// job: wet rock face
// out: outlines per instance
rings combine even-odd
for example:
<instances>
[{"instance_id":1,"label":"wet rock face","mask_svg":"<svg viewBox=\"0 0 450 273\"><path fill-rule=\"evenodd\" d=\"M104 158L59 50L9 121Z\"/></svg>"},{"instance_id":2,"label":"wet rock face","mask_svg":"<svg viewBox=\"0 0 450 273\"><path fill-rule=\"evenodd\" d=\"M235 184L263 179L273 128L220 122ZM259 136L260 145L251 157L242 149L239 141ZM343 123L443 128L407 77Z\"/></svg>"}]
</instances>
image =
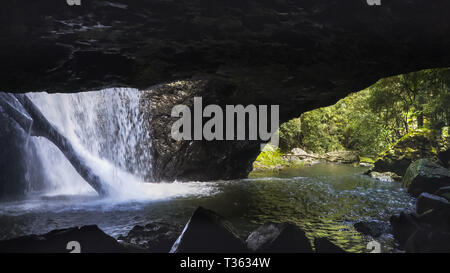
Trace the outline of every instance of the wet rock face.
<instances>
[{"instance_id":1,"label":"wet rock face","mask_svg":"<svg viewBox=\"0 0 450 273\"><path fill-rule=\"evenodd\" d=\"M0 121L2 125L2 129L0 133L0 144L2 148L0 152L0 160L1 164L0 175L0 198L13 195L20 195L24 193L27 183L25 174L27 170L25 160L26 156L26 152L22 147L22 143L26 143L26 134L17 123L5 114L0 112Z\"/></svg>"},{"instance_id":2,"label":"wet rock face","mask_svg":"<svg viewBox=\"0 0 450 273\"><path fill-rule=\"evenodd\" d=\"M450 47L449 1L439 0L429 3L419 0L385 0L380 7L367 6L366 1L343 0L270 1L242 0L225 1L181 0L174 1L160 0L145 1L141 0L82 1L81 7L71 7L61 0L38 1L26 0L22 1L4 0L0 12L0 90L11 92L41 91L56 92L74 92L112 87L134 87L145 91L156 84L173 83L179 80L218 79L226 83L224 88L205 89L203 94L215 99L221 104L228 102L235 104L280 104L280 122L286 121L306 111L331 104L351 92L361 90L383 77L426 68L450 66ZM155 136L161 136L162 140L155 144L155 156L161 160L157 169L160 178L213 179L245 176L255 155L257 142L201 142L171 143L166 134L167 119L163 116L154 120L162 130L155 129ZM164 109L172 103L161 101L160 107ZM220 172L221 167L233 169ZM163 153L163 147L170 149Z\"/></svg>"},{"instance_id":3,"label":"wet rock face","mask_svg":"<svg viewBox=\"0 0 450 273\"><path fill-rule=\"evenodd\" d=\"M148 127L152 141L152 157L154 176L155 180L188 180L201 181L219 179L233 179L245 177L252 169L252 163L260 152L260 141L237 141L175 140L171 134L172 124L180 118L171 116L172 107L181 104L188 106L192 112L191 121L194 121L193 97L202 97L203 105L215 104L220 106L224 111L226 104L235 105L240 100L232 93L237 92L237 87L224 80L212 79L203 79L201 80L181 81L157 86L143 93L143 102L148 115L149 125Z\"/></svg>"},{"instance_id":4,"label":"wet rock face","mask_svg":"<svg viewBox=\"0 0 450 273\"><path fill-rule=\"evenodd\" d=\"M24 130L14 119L7 110L5 102L14 103L2 94L0 98L0 126L1 124L0 136L0 199L22 197L27 191L36 190L42 190L44 186L44 180L43 169L40 163L34 143L30 139L29 133Z\"/></svg>"}]
</instances>

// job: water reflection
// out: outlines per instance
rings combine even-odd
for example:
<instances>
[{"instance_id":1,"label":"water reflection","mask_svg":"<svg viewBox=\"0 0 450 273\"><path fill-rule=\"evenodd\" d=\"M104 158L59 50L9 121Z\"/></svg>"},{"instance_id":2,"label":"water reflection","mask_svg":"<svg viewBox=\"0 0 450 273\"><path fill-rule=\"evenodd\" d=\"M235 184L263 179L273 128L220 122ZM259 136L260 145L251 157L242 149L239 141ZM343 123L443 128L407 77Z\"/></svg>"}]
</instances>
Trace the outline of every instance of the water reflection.
<instances>
[{"instance_id":1,"label":"water reflection","mask_svg":"<svg viewBox=\"0 0 450 273\"><path fill-rule=\"evenodd\" d=\"M76 198L68 203L62 198L54 198L32 202L26 201L0 206L0 239L32 233L43 233L53 229L90 224L97 224L108 233L116 237L125 233L136 224L144 224L156 220L172 223L181 229L196 208L202 206L213 210L230 220L243 238L260 225L268 221L277 222L291 221L304 229L308 237L326 237L348 251L359 252L366 252L366 243L372 239L363 236L354 230L353 223L363 220L375 219L387 221L392 214L407 209L413 209L413 201L401 187L399 183L381 182L362 175L365 169L342 165L320 164L314 166L293 170L283 171L277 174L267 173L252 174L249 179L230 181L219 181L203 184L211 190L209 195L201 190L203 183L198 183L201 194L197 195L176 196L170 199L156 200L143 202L139 201L113 204L99 200L91 200L86 197L78 197L83 201L83 205L78 203ZM378 239L385 251L391 251L393 244L392 238L386 236Z\"/></svg>"}]
</instances>

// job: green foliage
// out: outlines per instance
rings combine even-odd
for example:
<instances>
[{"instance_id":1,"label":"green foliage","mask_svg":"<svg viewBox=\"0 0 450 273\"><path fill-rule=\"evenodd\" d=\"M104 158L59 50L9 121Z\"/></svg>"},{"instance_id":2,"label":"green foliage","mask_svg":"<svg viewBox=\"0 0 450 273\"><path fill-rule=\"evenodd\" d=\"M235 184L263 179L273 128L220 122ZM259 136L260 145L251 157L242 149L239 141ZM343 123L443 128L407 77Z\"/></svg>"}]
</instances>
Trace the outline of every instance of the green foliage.
<instances>
[{"instance_id":1,"label":"green foliage","mask_svg":"<svg viewBox=\"0 0 450 273\"><path fill-rule=\"evenodd\" d=\"M342 126L343 122L343 117L335 112L338 109L332 108L321 108L314 111L308 112L301 116L302 145L306 150L313 151L317 153L323 153L334 150L338 150L342 148L341 141L343 137L343 131L344 127Z\"/></svg>"},{"instance_id":2,"label":"green foliage","mask_svg":"<svg viewBox=\"0 0 450 273\"><path fill-rule=\"evenodd\" d=\"M301 142L297 142L297 145L311 151L318 153L323 153L342 149L355 150L359 151L362 155L373 156L386 149L390 145L389 132L380 125L380 120L373 112L368 109L368 102L371 95L370 90L366 89L358 93L352 94L332 106L318 109L303 114L300 119L301 123Z\"/></svg>"},{"instance_id":3,"label":"green foliage","mask_svg":"<svg viewBox=\"0 0 450 273\"><path fill-rule=\"evenodd\" d=\"M282 152L288 152L300 142L301 138L301 125L300 120L301 119L297 118L282 124L279 129L279 133L280 141L279 146Z\"/></svg>"},{"instance_id":4,"label":"green foliage","mask_svg":"<svg viewBox=\"0 0 450 273\"><path fill-rule=\"evenodd\" d=\"M367 157L360 157L360 162L364 163L368 163L372 164L375 163L375 160L371 158Z\"/></svg>"},{"instance_id":5,"label":"green foliage","mask_svg":"<svg viewBox=\"0 0 450 273\"><path fill-rule=\"evenodd\" d=\"M282 158L283 154L279 148L276 148L270 145L266 145L264 149L257 158L254 163L254 169L273 169L279 167L283 167L281 168L287 167L289 168L300 167L304 165L302 161L288 161Z\"/></svg>"},{"instance_id":6,"label":"green foliage","mask_svg":"<svg viewBox=\"0 0 450 273\"><path fill-rule=\"evenodd\" d=\"M450 68L443 69L430 69L383 79L365 90L350 95L332 106L318 109L305 113L299 118L284 124L280 127L280 146L283 151L288 151L295 147L299 147L317 153L323 153L342 149L357 150L362 156L373 157L386 150L394 143L409 132L424 127L429 128L434 135L442 135L442 128L450 125Z\"/></svg>"},{"instance_id":7,"label":"green foliage","mask_svg":"<svg viewBox=\"0 0 450 273\"><path fill-rule=\"evenodd\" d=\"M282 159L282 155L283 155L279 149L274 149L276 150L263 151L261 152L255 161L255 163L258 163L264 166L269 166L271 167L284 164L285 161Z\"/></svg>"}]
</instances>

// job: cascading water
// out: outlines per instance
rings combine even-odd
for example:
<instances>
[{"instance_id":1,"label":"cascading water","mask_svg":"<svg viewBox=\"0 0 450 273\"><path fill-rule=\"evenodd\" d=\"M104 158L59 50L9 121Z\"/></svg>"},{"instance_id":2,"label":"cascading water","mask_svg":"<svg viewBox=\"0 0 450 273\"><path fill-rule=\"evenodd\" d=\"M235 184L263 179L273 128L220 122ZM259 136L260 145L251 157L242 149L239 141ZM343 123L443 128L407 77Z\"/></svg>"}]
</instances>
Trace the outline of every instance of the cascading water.
<instances>
[{"instance_id":1,"label":"cascading water","mask_svg":"<svg viewBox=\"0 0 450 273\"><path fill-rule=\"evenodd\" d=\"M152 180L151 157L150 152L151 142L146 125L150 116L142 109L146 108L141 106L140 91L134 89L117 88L96 91L72 94L29 93L28 96L50 122L70 141L74 148L102 181L108 184L110 198L122 200L148 200L166 198L182 195L200 193L204 187L199 188L197 183L144 183ZM44 137L32 137L44 169L48 191L46 195L95 195L95 192L76 171L57 147Z\"/></svg>"}]
</instances>

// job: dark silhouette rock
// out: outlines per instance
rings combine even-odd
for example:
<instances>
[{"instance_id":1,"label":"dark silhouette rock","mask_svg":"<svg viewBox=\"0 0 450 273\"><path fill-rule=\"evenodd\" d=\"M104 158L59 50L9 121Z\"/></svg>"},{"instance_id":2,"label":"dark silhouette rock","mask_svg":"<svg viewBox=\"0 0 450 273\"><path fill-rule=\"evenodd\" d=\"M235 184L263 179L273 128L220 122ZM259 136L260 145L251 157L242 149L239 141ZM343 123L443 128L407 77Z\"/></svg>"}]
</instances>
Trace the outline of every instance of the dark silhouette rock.
<instances>
[{"instance_id":1,"label":"dark silhouette rock","mask_svg":"<svg viewBox=\"0 0 450 273\"><path fill-rule=\"evenodd\" d=\"M450 171L430 159L419 159L411 164L408 168L403 178L402 182L404 187L408 189L408 192L412 195L416 197L425 192L433 194L440 188L450 186Z\"/></svg>"},{"instance_id":2,"label":"dark silhouette rock","mask_svg":"<svg viewBox=\"0 0 450 273\"><path fill-rule=\"evenodd\" d=\"M0 252L5 253L68 253L73 249L71 248L67 249L69 242L75 241L79 243L81 253L110 253L125 252L125 248L119 244L116 240L105 233L95 225L79 227L65 229L55 230L43 235L30 235L4 241L0 241Z\"/></svg>"},{"instance_id":3,"label":"dark silhouette rock","mask_svg":"<svg viewBox=\"0 0 450 273\"><path fill-rule=\"evenodd\" d=\"M405 251L411 253L450 253L450 233L437 230L429 229L420 229L413 233L410 237L405 244Z\"/></svg>"},{"instance_id":4,"label":"dark silhouette rock","mask_svg":"<svg viewBox=\"0 0 450 273\"><path fill-rule=\"evenodd\" d=\"M315 238L314 241L314 245L316 253L347 253L346 251L339 247L334 244L329 240L326 238L322 237L320 238Z\"/></svg>"},{"instance_id":5,"label":"dark silhouette rock","mask_svg":"<svg viewBox=\"0 0 450 273\"><path fill-rule=\"evenodd\" d=\"M427 193L421 193L417 200L416 208L417 214L421 214L429 210L437 210L449 208L450 210L450 203L445 198L435 195Z\"/></svg>"},{"instance_id":6,"label":"dark silhouette rock","mask_svg":"<svg viewBox=\"0 0 450 273\"><path fill-rule=\"evenodd\" d=\"M153 222L143 226L137 225L132 228L126 236L119 236L118 240L119 240L131 245L137 246L144 251L147 252L168 253L178 237L181 231L181 227L175 226L160 222Z\"/></svg>"},{"instance_id":7,"label":"dark silhouette rock","mask_svg":"<svg viewBox=\"0 0 450 273\"><path fill-rule=\"evenodd\" d=\"M446 198L448 200L450 200L450 186L446 186L448 187L443 187L438 189L435 193L435 195L436 195Z\"/></svg>"},{"instance_id":8,"label":"dark silhouette rock","mask_svg":"<svg viewBox=\"0 0 450 273\"><path fill-rule=\"evenodd\" d=\"M393 229L393 235L403 249L407 252L417 253L438 252L450 252L450 206L448 201L444 198L434 195L426 193L422 193L417 200L417 212L421 215L410 214L403 212L399 215L394 216L390 219Z\"/></svg>"},{"instance_id":9,"label":"dark silhouette rock","mask_svg":"<svg viewBox=\"0 0 450 273\"><path fill-rule=\"evenodd\" d=\"M444 206L446 207L443 207L432 209L427 210L421 214L418 218L418 220L421 225L422 226L426 228L435 230L439 231L450 232L450 207L448 206Z\"/></svg>"},{"instance_id":10,"label":"dark silhouette rock","mask_svg":"<svg viewBox=\"0 0 450 273\"><path fill-rule=\"evenodd\" d=\"M304 231L292 223L287 222L283 223L272 223L268 222L261 226L249 235L246 241L247 247L252 251L264 253L309 253L313 252L311 244Z\"/></svg>"},{"instance_id":11,"label":"dark silhouette rock","mask_svg":"<svg viewBox=\"0 0 450 273\"><path fill-rule=\"evenodd\" d=\"M450 168L450 149L446 149L439 152L437 156L440 161L441 164L446 168Z\"/></svg>"},{"instance_id":12,"label":"dark silhouette rock","mask_svg":"<svg viewBox=\"0 0 450 273\"><path fill-rule=\"evenodd\" d=\"M169 252L174 253L239 253L247 251L243 242L236 234L231 224L213 211L199 207L193 214L180 235Z\"/></svg>"},{"instance_id":13,"label":"dark silhouette rock","mask_svg":"<svg viewBox=\"0 0 450 273\"><path fill-rule=\"evenodd\" d=\"M365 235L369 235L375 238L380 236L385 233L390 233L391 231L391 227L389 223L380 221L372 220L374 221L361 222L355 223L354 226L356 230L364 234Z\"/></svg>"},{"instance_id":14,"label":"dark silhouette rock","mask_svg":"<svg viewBox=\"0 0 450 273\"><path fill-rule=\"evenodd\" d=\"M414 234L420 227L418 221L417 216L403 212L402 211L399 215L395 215L390 218L390 222L392 227L392 234L402 247L413 233Z\"/></svg>"}]
</instances>

